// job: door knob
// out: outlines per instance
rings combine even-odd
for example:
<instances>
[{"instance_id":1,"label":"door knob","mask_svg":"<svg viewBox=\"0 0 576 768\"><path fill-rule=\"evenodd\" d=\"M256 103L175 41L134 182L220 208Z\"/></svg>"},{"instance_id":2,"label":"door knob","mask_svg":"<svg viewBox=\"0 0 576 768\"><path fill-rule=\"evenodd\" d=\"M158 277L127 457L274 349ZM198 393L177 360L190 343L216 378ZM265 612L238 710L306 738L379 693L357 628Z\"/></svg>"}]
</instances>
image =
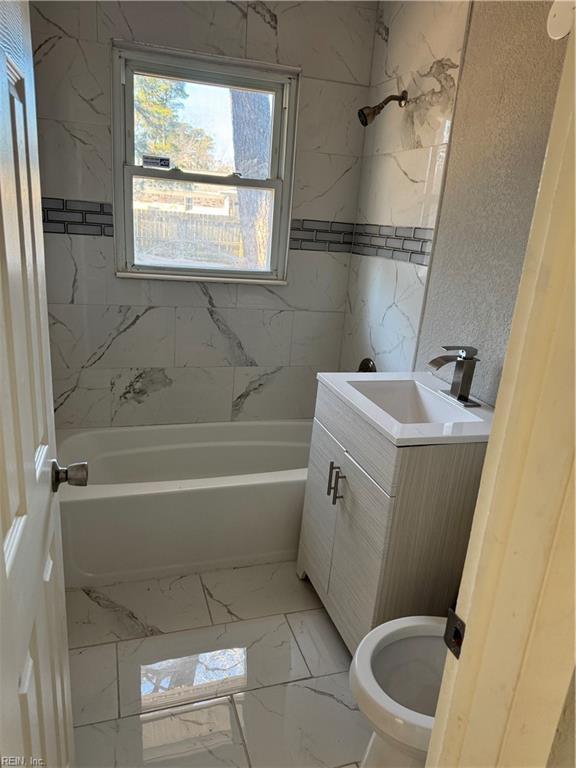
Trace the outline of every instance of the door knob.
<instances>
[{"instance_id":1,"label":"door knob","mask_svg":"<svg viewBox=\"0 0 576 768\"><path fill-rule=\"evenodd\" d=\"M62 467L58 464L57 460L53 460L51 471L51 484L53 492L57 492L61 483L68 483L74 486L86 486L88 483L88 466L87 462L80 462L71 464L67 467Z\"/></svg>"}]
</instances>

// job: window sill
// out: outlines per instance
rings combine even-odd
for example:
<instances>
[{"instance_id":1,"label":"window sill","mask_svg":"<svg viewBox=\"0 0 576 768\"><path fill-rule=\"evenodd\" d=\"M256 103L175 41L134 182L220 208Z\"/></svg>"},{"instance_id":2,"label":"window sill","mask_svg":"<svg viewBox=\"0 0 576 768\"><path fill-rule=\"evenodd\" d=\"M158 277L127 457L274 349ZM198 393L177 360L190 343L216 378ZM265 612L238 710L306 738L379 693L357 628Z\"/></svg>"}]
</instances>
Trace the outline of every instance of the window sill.
<instances>
[{"instance_id":1,"label":"window sill","mask_svg":"<svg viewBox=\"0 0 576 768\"><path fill-rule=\"evenodd\" d=\"M235 277L228 274L222 276L212 275L202 275L180 274L138 271L127 271L115 270L116 277L121 278L130 278L152 280L160 280L184 282L219 283L237 284L260 285L288 285L288 279L267 277Z\"/></svg>"}]
</instances>

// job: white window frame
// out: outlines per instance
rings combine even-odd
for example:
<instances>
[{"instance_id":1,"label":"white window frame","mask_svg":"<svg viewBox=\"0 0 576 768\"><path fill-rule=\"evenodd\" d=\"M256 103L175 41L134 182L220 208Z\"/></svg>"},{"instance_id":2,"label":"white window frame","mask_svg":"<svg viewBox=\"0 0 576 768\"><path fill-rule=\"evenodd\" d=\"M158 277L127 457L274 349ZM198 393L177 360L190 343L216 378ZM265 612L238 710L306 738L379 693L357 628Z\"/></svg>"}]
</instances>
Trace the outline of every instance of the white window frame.
<instances>
[{"instance_id":1,"label":"white window frame","mask_svg":"<svg viewBox=\"0 0 576 768\"><path fill-rule=\"evenodd\" d=\"M240 59L192 53L137 44L113 42L113 191L116 273L119 277L237 283L286 283L291 211L300 69ZM187 172L176 169L163 170L134 165L133 82L135 72L146 74L264 89L275 93L270 178L265 180ZM134 264L132 181L133 176L200 182L230 186L273 189L275 194L271 246L270 269L266 271L168 267Z\"/></svg>"}]
</instances>

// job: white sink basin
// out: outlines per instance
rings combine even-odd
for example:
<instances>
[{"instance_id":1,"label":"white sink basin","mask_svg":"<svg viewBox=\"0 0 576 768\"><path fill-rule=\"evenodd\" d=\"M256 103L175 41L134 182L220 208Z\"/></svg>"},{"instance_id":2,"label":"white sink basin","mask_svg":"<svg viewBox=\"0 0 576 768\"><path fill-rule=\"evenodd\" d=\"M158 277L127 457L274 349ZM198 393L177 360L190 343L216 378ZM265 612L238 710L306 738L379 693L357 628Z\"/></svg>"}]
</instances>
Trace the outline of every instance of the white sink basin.
<instances>
[{"instance_id":1,"label":"white sink basin","mask_svg":"<svg viewBox=\"0 0 576 768\"><path fill-rule=\"evenodd\" d=\"M493 411L486 406L468 408L441 391L448 389L448 384L430 373L329 373L318 375L319 382L327 387L396 445L432 444L462 442L486 442L489 438Z\"/></svg>"},{"instance_id":2,"label":"white sink basin","mask_svg":"<svg viewBox=\"0 0 576 768\"><path fill-rule=\"evenodd\" d=\"M455 403L450 402L442 396L413 380L394 380L390 381L356 381L350 382L351 386L399 422L404 424L419 423L450 423L466 421L479 421L478 417L474 416L472 410L467 410Z\"/></svg>"}]
</instances>

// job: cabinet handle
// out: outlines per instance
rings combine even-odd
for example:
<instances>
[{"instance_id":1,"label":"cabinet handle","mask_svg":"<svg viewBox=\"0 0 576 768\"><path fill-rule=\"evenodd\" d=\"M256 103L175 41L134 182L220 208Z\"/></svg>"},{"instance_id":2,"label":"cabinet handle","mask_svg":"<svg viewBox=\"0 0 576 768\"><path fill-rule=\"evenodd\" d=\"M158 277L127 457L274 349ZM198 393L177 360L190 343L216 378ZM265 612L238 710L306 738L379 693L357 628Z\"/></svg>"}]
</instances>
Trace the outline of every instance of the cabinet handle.
<instances>
[{"instance_id":1,"label":"cabinet handle","mask_svg":"<svg viewBox=\"0 0 576 768\"><path fill-rule=\"evenodd\" d=\"M336 505L338 499L342 499L343 495L338 493L338 484L341 479L346 479L345 475L341 474L339 467L335 467L335 476L333 488L332 499L332 504Z\"/></svg>"},{"instance_id":2,"label":"cabinet handle","mask_svg":"<svg viewBox=\"0 0 576 768\"><path fill-rule=\"evenodd\" d=\"M333 489L332 484L333 473L336 468L334 461L330 461L329 468L328 479L327 492L326 492L328 496L332 493Z\"/></svg>"}]
</instances>

